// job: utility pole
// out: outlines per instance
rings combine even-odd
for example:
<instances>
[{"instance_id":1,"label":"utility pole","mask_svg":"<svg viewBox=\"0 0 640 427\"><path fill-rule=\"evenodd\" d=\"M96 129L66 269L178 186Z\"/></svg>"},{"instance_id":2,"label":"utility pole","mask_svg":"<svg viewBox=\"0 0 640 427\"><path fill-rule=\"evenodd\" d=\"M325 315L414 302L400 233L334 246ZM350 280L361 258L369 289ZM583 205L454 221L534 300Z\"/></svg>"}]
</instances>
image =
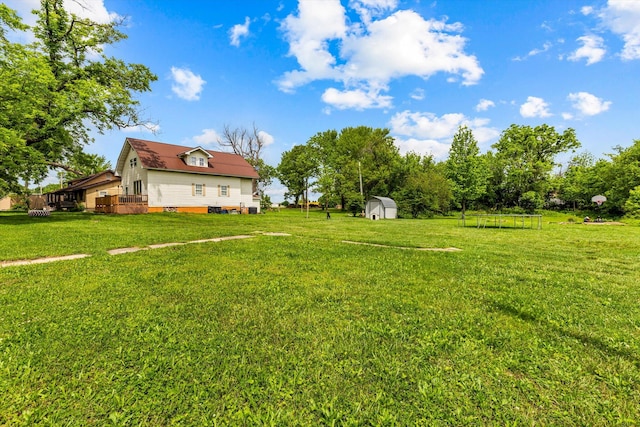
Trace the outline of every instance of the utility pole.
<instances>
[{"instance_id":1,"label":"utility pole","mask_svg":"<svg viewBox=\"0 0 640 427\"><path fill-rule=\"evenodd\" d=\"M360 187L361 199L363 203L365 203L364 199L363 190L363 186L361 168L361 162L359 161L358 160L359 177ZM362 216L364 216L364 211L361 211Z\"/></svg>"}]
</instances>

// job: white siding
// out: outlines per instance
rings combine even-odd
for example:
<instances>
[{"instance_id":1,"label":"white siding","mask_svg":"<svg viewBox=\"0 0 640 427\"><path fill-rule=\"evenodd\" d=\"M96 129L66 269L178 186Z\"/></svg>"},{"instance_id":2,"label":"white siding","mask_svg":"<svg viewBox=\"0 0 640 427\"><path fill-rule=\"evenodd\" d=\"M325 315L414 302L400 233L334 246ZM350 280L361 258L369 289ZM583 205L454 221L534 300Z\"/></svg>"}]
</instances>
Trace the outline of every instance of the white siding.
<instances>
[{"instance_id":1,"label":"white siding","mask_svg":"<svg viewBox=\"0 0 640 427\"><path fill-rule=\"evenodd\" d=\"M148 175L148 207L188 207L211 206L230 206L259 207L259 201L254 202L251 193L252 180L247 178L216 176L187 173L149 170ZM193 184L204 184L204 195L194 195ZM218 186L229 186L229 196L219 196ZM245 189L248 185L249 193L245 195Z\"/></svg>"},{"instance_id":2,"label":"white siding","mask_svg":"<svg viewBox=\"0 0 640 427\"><path fill-rule=\"evenodd\" d=\"M141 163L135 150L130 150L125 160L121 176L121 182L122 190L120 194L126 194L126 190L128 187L128 194L134 194L134 181L138 180L142 181L142 190L141 194L147 194L147 171L141 167ZM132 167L131 165L134 158L136 161L136 166Z\"/></svg>"},{"instance_id":3,"label":"white siding","mask_svg":"<svg viewBox=\"0 0 640 427\"><path fill-rule=\"evenodd\" d=\"M251 179L243 179L241 185L241 194L244 196L252 196L253 190L253 180Z\"/></svg>"}]
</instances>

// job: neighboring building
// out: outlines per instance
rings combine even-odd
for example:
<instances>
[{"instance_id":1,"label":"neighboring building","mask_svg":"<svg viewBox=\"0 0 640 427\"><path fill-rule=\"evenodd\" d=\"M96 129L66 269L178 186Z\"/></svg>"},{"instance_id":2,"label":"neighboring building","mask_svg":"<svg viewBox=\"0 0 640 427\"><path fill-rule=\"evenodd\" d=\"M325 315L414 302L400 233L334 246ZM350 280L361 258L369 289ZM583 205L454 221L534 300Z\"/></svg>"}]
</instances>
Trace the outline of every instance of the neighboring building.
<instances>
[{"instance_id":1,"label":"neighboring building","mask_svg":"<svg viewBox=\"0 0 640 427\"><path fill-rule=\"evenodd\" d=\"M10 210L14 203L14 202L11 196L7 196L3 198L0 198L0 211L3 211Z\"/></svg>"},{"instance_id":2,"label":"neighboring building","mask_svg":"<svg viewBox=\"0 0 640 427\"><path fill-rule=\"evenodd\" d=\"M393 199L385 197L373 196L366 202L365 213L366 217L373 220L384 219L393 219L397 218L397 205Z\"/></svg>"},{"instance_id":3,"label":"neighboring building","mask_svg":"<svg viewBox=\"0 0 640 427\"><path fill-rule=\"evenodd\" d=\"M120 190L120 177L116 176L115 172L111 170L107 170L92 175L73 179L67 182L67 187L45 194L49 206L58 210L75 208L78 204L82 203L87 211L94 211L96 206L96 198L111 195L117 195Z\"/></svg>"},{"instance_id":4,"label":"neighboring building","mask_svg":"<svg viewBox=\"0 0 640 427\"><path fill-rule=\"evenodd\" d=\"M189 147L130 138L126 138L116 165L116 173L122 178L119 204L126 204L130 199L133 203L146 204L145 208L131 211L121 209L103 210L107 212L157 212L166 211L200 213L217 212L259 213L260 199L257 189L258 172L241 156L230 153L206 150L201 147Z\"/></svg>"}]
</instances>

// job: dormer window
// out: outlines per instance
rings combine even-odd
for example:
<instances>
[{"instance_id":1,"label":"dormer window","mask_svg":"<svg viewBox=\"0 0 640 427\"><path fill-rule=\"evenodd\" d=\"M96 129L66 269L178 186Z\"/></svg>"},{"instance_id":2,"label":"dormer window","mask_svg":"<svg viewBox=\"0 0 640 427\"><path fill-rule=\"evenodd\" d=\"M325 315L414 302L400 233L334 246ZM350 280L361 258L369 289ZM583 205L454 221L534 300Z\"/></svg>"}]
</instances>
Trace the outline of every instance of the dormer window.
<instances>
[{"instance_id":1,"label":"dormer window","mask_svg":"<svg viewBox=\"0 0 640 427\"><path fill-rule=\"evenodd\" d=\"M208 167L208 159L213 157L213 155L205 150L201 147L196 147L196 148L177 154L184 162L187 166Z\"/></svg>"}]
</instances>

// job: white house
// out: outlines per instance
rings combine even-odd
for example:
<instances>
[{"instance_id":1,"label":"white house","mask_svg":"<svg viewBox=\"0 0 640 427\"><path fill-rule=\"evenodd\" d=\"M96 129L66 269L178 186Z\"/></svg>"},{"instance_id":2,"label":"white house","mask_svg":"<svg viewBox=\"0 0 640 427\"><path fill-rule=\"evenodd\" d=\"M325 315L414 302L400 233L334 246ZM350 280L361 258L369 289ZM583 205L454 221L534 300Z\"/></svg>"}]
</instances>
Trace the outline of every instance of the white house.
<instances>
[{"instance_id":1,"label":"white house","mask_svg":"<svg viewBox=\"0 0 640 427\"><path fill-rule=\"evenodd\" d=\"M176 211L180 212L203 213L218 211L258 213L260 208L260 199L257 190L258 172L241 156L231 153L206 150L201 147L190 147L130 138L126 138L116 165L116 172L121 178L120 203L125 203L130 199L138 203L146 201L146 212Z\"/></svg>"},{"instance_id":2,"label":"white house","mask_svg":"<svg viewBox=\"0 0 640 427\"><path fill-rule=\"evenodd\" d=\"M373 220L384 219L393 219L397 218L397 206L394 200L386 197L373 196L366 202L365 211L366 217Z\"/></svg>"}]
</instances>

